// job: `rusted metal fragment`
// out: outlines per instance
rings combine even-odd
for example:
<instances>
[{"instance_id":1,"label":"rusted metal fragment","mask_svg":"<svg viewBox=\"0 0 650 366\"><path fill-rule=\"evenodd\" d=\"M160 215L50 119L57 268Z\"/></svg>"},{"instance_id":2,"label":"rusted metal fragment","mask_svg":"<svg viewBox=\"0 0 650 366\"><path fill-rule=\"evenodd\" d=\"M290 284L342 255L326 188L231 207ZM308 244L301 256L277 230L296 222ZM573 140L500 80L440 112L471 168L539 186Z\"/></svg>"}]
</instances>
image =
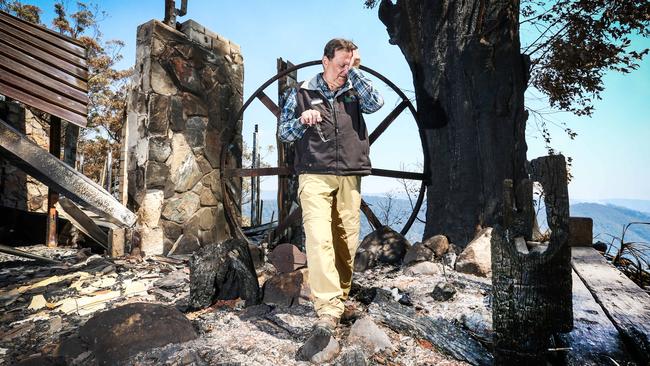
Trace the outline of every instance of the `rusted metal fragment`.
<instances>
[{"instance_id":1,"label":"rusted metal fragment","mask_svg":"<svg viewBox=\"0 0 650 366\"><path fill-rule=\"evenodd\" d=\"M9 160L16 166L58 192L93 210L113 223L124 226L131 226L135 224L136 216L100 186L87 177L75 170L30 141L22 134L0 119L0 154Z\"/></svg>"}]
</instances>

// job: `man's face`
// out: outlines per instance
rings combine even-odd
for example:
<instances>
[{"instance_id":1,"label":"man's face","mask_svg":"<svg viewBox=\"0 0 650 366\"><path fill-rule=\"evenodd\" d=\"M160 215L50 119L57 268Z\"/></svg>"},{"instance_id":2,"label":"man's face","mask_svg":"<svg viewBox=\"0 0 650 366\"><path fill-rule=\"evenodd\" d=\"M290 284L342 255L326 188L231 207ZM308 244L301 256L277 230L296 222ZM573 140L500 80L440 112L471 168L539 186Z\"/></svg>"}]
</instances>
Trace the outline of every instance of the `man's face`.
<instances>
[{"instance_id":1,"label":"man's face","mask_svg":"<svg viewBox=\"0 0 650 366\"><path fill-rule=\"evenodd\" d=\"M334 56L331 60L324 56L323 55L324 76L327 82L337 89L344 85L347 80L347 76L349 69L352 56L352 52L342 49L335 51Z\"/></svg>"}]
</instances>

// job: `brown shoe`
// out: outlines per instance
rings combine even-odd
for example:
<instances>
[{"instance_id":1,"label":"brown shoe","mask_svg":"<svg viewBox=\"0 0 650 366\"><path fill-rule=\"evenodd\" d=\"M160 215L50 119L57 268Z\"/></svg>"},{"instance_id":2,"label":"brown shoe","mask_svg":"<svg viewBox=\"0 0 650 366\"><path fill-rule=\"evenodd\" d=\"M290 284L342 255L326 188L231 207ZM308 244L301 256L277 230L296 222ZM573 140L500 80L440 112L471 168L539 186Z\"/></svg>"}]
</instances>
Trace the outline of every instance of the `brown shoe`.
<instances>
[{"instance_id":1,"label":"brown shoe","mask_svg":"<svg viewBox=\"0 0 650 366\"><path fill-rule=\"evenodd\" d=\"M320 315L314 327L318 327L323 328L333 333L336 328L339 321L339 319L331 315L322 315L321 317Z\"/></svg>"}]
</instances>

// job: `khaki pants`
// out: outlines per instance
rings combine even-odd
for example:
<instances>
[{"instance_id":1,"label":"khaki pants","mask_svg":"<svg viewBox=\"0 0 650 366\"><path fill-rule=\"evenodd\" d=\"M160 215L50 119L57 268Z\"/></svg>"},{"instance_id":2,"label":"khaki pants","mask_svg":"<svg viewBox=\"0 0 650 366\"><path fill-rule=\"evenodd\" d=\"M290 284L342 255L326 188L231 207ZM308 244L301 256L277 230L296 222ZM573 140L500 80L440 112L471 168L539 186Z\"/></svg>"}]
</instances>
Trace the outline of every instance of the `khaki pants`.
<instances>
[{"instance_id":1,"label":"khaki pants","mask_svg":"<svg viewBox=\"0 0 650 366\"><path fill-rule=\"evenodd\" d=\"M348 296L352 282L353 264L355 253L358 246L360 225L360 188L361 176L347 176L303 174L299 176L299 193L306 239L306 251L309 273L309 283L314 301L315 310L319 316L331 315L339 319L344 309L344 302Z\"/></svg>"}]
</instances>

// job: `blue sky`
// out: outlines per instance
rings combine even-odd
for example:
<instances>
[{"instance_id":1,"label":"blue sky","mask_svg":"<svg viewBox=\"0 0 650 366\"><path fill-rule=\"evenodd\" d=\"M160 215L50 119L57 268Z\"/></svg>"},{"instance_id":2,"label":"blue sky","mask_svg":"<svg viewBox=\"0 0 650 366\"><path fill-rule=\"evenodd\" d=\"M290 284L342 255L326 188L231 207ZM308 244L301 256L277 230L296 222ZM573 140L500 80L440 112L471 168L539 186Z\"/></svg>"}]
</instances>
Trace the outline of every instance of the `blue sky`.
<instances>
[{"instance_id":1,"label":"blue sky","mask_svg":"<svg viewBox=\"0 0 650 366\"><path fill-rule=\"evenodd\" d=\"M412 97L411 73L398 47L389 44L385 28L377 17L377 10L364 9L363 0L313 1L210 1L188 0L188 15L179 20L193 19L241 46L245 64L244 98L248 97L261 84L276 73L276 58L281 57L297 63L321 58L323 45L330 39L336 37L351 38L360 48L363 64L376 70L386 76ZM650 199L650 126L650 61L647 57L636 72L626 75L608 73L605 77L605 90L592 118L579 117L566 113L555 113L549 118L564 123L579 134L573 142L558 128L552 128L554 149L573 158L572 173L574 177L568 188L572 199L597 200L612 198ZM102 22L101 27L105 39L120 39L126 42L122 67L130 67L134 64L136 30L137 26L152 19L162 20L164 13L163 0L124 1L99 1L100 8L109 14ZM371 148L373 167L398 170L403 164L413 171L422 159L422 152L413 117L404 112ZM254 102L244 117L244 138L250 141L254 123L258 123L263 144L274 144L275 118L258 102ZM379 193L402 188L394 179L369 177L363 183L363 193ZM386 107L366 119L372 130L400 99L388 87L376 80L386 99ZM544 145L531 120L527 129L528 159L545 155ZM44 8L43 23L51 23L53 1L25 1ZM306 79L320 70L316 67L299 71L299 79ZM637 48L650 47L650 40L634 37L633 42ZM263 184L263 189L274 190L274 181L268 177ZM278 88L272 84L265 92L274 99ZM530 104L538 108L543 106L531 99ZM73 10L76 2L68 1L68 7ZM267 161L275 161L275 155L267 155Z\"/></svg>"}]
</instances>

